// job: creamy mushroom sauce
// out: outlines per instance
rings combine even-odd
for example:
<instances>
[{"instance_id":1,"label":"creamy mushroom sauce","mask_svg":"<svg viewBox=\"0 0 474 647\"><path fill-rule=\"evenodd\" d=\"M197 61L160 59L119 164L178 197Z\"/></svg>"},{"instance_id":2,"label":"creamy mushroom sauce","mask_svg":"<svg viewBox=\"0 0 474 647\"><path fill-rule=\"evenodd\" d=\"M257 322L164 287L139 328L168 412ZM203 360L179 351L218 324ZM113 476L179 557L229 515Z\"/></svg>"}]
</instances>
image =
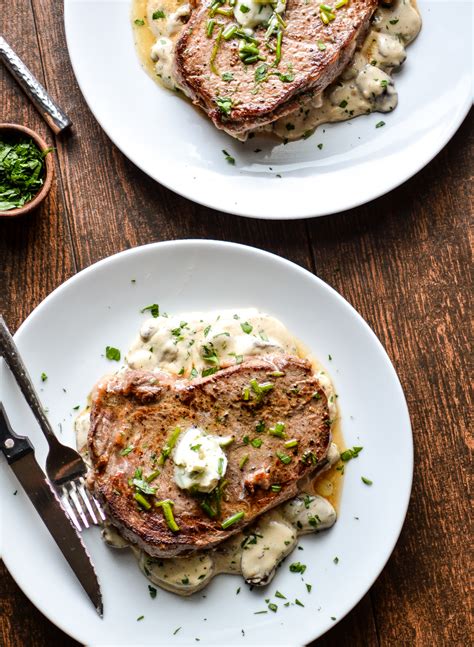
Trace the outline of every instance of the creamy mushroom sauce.
<instances>
[{"instance_id":1,"label":"creamy mushroom sauce","mask_svg":"<svg viewBox=\"0 0 474 647\"><path fill-rule=\"evenodd\" d=\"M104 540L113 547L132 549L144 574L156 585L181 595L189 595L203 588L218 573L242 574L247 582L262 585L271 580L279 563L295 548L298 535L325 530L336 522L336 510L342 485L342 472L335 469L343 443L334 388L329 376L322 366L287 329L279 320L254 308L208 312L190 312L171 317L164 313L160 316L146 318L125 357L126 365L120 370L135 369L165 371L178 377L191 379L204 374L210 370L241 363L245 358L272 353L287 353L310 359L316 375L328 399L332 439L326 462L318 473L301 486L301 495L260 516L253 525L213 549L199 552L189 557L159 559L153 558L127 541L108 523L103 530ZM75 425L77 446L87 460L86 447L90 408L88 405L76 418Z\"/></svg>"},{"instance_id":2,"label":"creamy mushroom sauce","mask_svg":"<svg viewBox=\"0 0 474 647\"><path fill-rule=\"evenodd\" d=\"M406 59L406 48L417 36L421 28L421 18L415 0L395 0L390 6L380 6L375 12L370 29L362 45L356 52L351 62L337 80L322 92L308 99L294 112L265 127L256 129L252 132L270 132L287 141L309 137L320 124L348 120L360 115L375 112L389 113L397 107L398 99L392 76ZM134 23L135 39L138 53L144 67L152 77L171 89L180 89L173 75L172 67L174 43L191 11L190 5L182 0L132 0L132 20L146 20L144 25ZM153 15L161 15L160 10L166 17L153 19ZM252 130L243 135L244 140Z\"/></svg>"},{"instance_id":3,"label":"creamy mushroom sauce","mask_svg":"<svg viewBox=\"0 0 474 647\"><path fill-rule=\"evenodd\" d=\"M294 550L297 545L298 536L321 531L331 527L336 521L336 511L332 504L320 495L315 493L309 481L300 495L264 514L250 527L234 535L214 549L199 551L189 557L171 558L153 558L135 546L129 545L110 524L104 527L103 536L106 543L115 548L132 548L142 571L151 582L167 590L184 596L193 594L206 586L212 578L221 573L241 574L247 583L259 586L267 585L272 579L280 562ZM328 457L327 470L338 462L340 453L333 442Z\"/></svg>"}]
</instances>

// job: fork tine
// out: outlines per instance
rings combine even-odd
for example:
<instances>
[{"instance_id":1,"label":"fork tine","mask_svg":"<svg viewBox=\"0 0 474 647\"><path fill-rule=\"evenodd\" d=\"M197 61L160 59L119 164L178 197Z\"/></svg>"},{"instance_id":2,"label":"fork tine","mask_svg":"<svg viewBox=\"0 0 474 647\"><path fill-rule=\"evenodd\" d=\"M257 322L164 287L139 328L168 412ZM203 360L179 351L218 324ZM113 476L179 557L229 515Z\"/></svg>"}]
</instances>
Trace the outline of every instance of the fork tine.
<instances>
[{"instance_id":1,"label":"fork tine","mask_svg":"<svg viewBox=\"0 0 474 647\"><path fill-rule=\"evenodd\" d=\"M83 530L73 510L69 501L69 495L65 486L63 486L62 489L61 501L67 513L77 530L80 532Z\"/></svg>"},{"instance_id":2,"label":"fork tine","mask_svg":"<svg viewBox=\"0 0 474 647\"><path fill-rule=\"evenodd\" d=\"M91 497L94 502L97 509L102 520L103 521L107 520L106 519L105 513L103 511L101 506L95 497L91 495Z\"/></svg>"},{"instance_id":3,"label":"fork tine","mask_svg":"<svg viewBox=\"0 0 474 647\"><path fill-rule=\"evenodd\" d=\"M75 482L71 480L70 484L70 488L69 495L85 527L85 528L89 528L89 523L85 515L77 495L76 486Z\"/></svg>"},{"instance_id":4,"label":"fork tine","mask_svg":"<svg viewBox=\"0 0 474 647\"><path fill-rule=\"evenodd\" d=\"M84 503L92 521L96 525L98 525L98 521L89 499L87 492L84 486L84 480L81 478L78 483L77 489Z\"/></svg>"}]
</instances>

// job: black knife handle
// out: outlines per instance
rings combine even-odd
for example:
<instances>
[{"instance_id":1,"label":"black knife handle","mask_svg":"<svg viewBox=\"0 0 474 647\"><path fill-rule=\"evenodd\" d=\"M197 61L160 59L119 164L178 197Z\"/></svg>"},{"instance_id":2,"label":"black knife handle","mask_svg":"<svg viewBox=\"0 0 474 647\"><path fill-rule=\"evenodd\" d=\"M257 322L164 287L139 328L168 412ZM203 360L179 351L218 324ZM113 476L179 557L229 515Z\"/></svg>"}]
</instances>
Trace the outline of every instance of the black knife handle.
<instances>
[{"instance_id":1,"label":"black knife handle","mask_svg":"<svg viewBox=\"0 0 474 647\"><path fill-rule=\"evenodd\" d=\"M19 436L14 433L5 412L3 405L0 402L0 449L5 456L9 464L14 462L26 454L34 451L33 446L27 437Z\"/></svg>"}]
</instances>

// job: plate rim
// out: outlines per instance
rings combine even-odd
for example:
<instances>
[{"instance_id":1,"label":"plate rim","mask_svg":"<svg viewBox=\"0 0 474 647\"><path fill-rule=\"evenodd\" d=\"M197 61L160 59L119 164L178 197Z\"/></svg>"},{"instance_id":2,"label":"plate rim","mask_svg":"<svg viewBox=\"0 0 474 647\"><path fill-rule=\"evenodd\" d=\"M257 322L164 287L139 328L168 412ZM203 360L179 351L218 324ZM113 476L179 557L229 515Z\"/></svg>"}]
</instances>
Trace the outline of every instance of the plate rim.
<instances>
[{"instance_id":1,"label":"plate rim","mask_svg":"<svg viewBox=\"0 0 474 647\"><path fill-rule=\"evenodd\" d=\"M116 139L103 124L104 120L99 118L93 109L88 97L83 88L82 76L78 74L76 64L71 54L70 37L68 26L68 8L73 4L80 4L80 0L63 0L64 14L63 23L68 54L75 78L83 98L94 118L108 138L119 151L142 172L154 181L181 197L201 206L231 215L262 220L284 221L289 220L300 220L328 216L348 211L369 203L389 193L403 184L416 175L431 162L449 142L460 127L465 119L473 103L472 90L467 89L462 102L454 104L456 109L448 127L444 129L444 136L439 139L434 139L431 148L424 148L429 153L418 157L418 161L411 169L404 165L402 170L395 180L387 183L382 189L374 188L363 197L348 201L347 205L326 209L322 212L314 212L309 206L297 215L276 216L269 212L262 211L257 214L250 208L240 207L233 210L230 205L219 205L217 201L207 200L195 197L192 191L187 189L187 183L180 183L179 178L174 182L168 178L158 180L136 156L125 152L117 143ZM317 209L317 200L313 208ZM208 192L210 199L213 192Z\"/></svg>"},{"instance_id":2,"label":"plate rim","mask_svg":"<svg viewBox=\"0 0 474 647\"><path fill-rule=\"evenodd\" d=\"M92 273L99 267L103 267L114 262L119 257L132 256L146 249L158 249L177 246L192 247L228 248L260 255L270 260L279 262L316 282L334 298L350 311L351 315L355 317L369 335L386 367L390 372L400 396L400 418L407 427L406 439L409 462L407 473L406 492L404 500L400 499L400 508L402 512L398 523L399 527L382 557L379 565L369 579L366 586L362 587L353 597L353 601L339 611L338 617L319 634L309 634L304 639L307 643L323 636L355 608L371 588L383 571L393 552L405 523L412 491L414 462L414 452L413 431L408 406L402 386L395 368L382 343L369 325L347 299L319 277L300 265L276 254L250 245L225 241L201 239L179 239L175 240L155 242L127 249L106 257L84 268L59 285L36 306L18 328L14 335L16 342L37 311L43 309L55 295L75 282L77 277ZM69 636L81 642L82 637L71 631L65 622L63 623L60 615L56 617L42 608L40 595L37 596L37 600L33 600L17 580L9 564L9 560L5 553L4 547L0 546L3 550L1 557L11 576L27 598L47 619ZM103 644L91 642L91 646Z\"/></svg>"}]
</instances>

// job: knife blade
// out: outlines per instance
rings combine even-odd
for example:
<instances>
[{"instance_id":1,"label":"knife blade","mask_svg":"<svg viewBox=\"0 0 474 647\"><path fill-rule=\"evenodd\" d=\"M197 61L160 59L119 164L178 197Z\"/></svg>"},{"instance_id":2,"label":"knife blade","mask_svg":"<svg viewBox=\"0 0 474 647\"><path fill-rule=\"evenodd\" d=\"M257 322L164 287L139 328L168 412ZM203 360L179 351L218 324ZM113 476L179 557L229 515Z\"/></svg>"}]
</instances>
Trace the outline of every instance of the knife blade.
<instances>
[{"instance_id":1,"label":"knife blade","mask_svg":"<svg viewBox=\"0 0 474 647\"><path fill-rule=\"evenodd\" d=\"M33 504L46 527L93 604L99 616L103 617L103 608L101 592L96 573L86 548L80 536L72 525L57 496L37 462L35 458L33 446L27 437L19 436L13 432L2 403L0 406L0 449L4 454L13 472Z\"/></svg>"}]
</instances>

